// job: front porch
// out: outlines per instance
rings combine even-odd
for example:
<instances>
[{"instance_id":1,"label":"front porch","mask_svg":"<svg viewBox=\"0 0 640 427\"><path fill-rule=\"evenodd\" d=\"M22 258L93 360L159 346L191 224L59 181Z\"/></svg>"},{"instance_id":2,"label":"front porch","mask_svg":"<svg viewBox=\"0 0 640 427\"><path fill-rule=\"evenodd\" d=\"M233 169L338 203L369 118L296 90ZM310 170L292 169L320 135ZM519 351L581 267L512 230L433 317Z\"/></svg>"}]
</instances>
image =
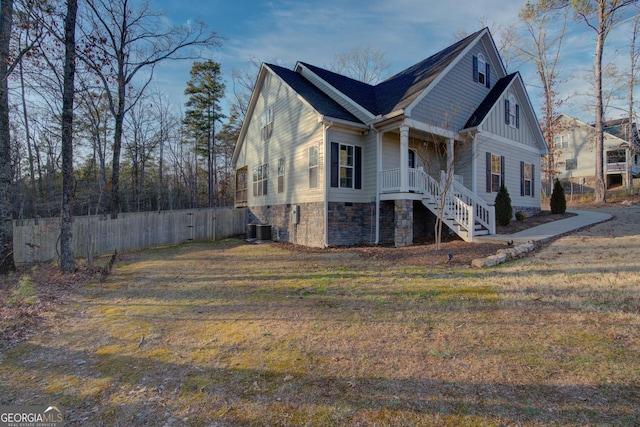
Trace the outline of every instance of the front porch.
<instances>
[{"instance_id":1,"label":"front porch","mask_svg":"<svg viewBox=\"0 0 640 427\"><path fill-rule=\"evenodd\" d=\"M384 201L391 200L399 201L420 200L433 214L442 219L443 223L464 240L471 243L478 236L496 233L495 218L495 208L463 186L460 178L441 171L439 180L429 175L421 168L394 168L380 172L380 200ZM396 228L407 226L406 215L402 215L402 221L396 221ZM406 186L402 184L406 181Z\"/></svg>"}]
</instances>

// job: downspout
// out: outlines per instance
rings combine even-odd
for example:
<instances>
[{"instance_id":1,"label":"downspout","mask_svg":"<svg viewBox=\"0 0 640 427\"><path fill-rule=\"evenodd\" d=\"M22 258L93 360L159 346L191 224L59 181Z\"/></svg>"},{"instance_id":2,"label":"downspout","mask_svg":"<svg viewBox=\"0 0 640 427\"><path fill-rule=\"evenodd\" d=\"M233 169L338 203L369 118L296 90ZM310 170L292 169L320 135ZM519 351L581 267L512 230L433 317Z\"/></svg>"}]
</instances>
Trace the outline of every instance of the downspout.
<instances>
[{"instance_id":1,"label":"downspout","mask_svg":"<svg viewBox=\"0 0 640 427\"><path fill-rule=\"evenodd\" d=\"M328 229L329 225L329 215L328 217L329 201L328 202L330 182L327 181L327 177L331 178L330 149L329 150L329 156L327 156L328 138L328 133L329 129L333 126L333 120L328 123L323 122L324 132L323 130L324 160L325 165L324 186L324 240L324 247L328 247L328 241L329 233Z\"/></svg>"},{"instance_id":2,"label":"downspout","mask_svg":"<svg viewBox=\"0 0 640 427\"><path fill-rule=\"evenodd\" d=\"M375 132L376 136L376 155L377 159L376 174L376 192L375 199L376 211L375 238L374 245L378 246L380 238L380 177L382 169L382 158L381 135L379 131L371 124L370 129Z\"/></svg>"}]
</instances>

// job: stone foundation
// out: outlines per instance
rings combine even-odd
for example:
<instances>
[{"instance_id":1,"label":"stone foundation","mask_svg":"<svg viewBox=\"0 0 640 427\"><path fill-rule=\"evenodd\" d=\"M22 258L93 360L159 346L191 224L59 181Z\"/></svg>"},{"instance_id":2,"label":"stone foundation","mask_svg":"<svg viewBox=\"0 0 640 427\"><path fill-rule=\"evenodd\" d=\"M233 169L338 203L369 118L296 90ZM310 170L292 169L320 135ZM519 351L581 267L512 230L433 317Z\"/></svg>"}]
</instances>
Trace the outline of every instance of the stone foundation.
<instances>
[{"instance_id":1,"label":"stone foundation","mask_svg":"<svg viewBox=\"0 0 640 427\"><path fill-rule=\"evenodd\" d=\"M329 202L328 221L329 226L328 235L328 246L340 246L371 245L375 243L375 229L376 225L375 210L375 203L353 203Z\"/></svg>"},{"instance_id":2,"label":"stone foundation","mask_svg":"<svg viewBox=\"0 0 640 427\"><path fill-rule=\"evenodd\" d=\"M272 239L275 241L281 241L313 247L324 247L324 204L320 202L316 203L309 203L297 205L299 210L299 223L295 223L292 212L294 204L267 206L256 206L249 208L249 223L264 224L268 224L272 226Z\"/></svg>"},{"instance_id":3,"label":"stone foundation","mask_svg":"<svg viewBox=\"0 0 640 427\"><path fill-rule=\"evenodd\" d=\"M394 243L395 247L404 247L413 245L413 200L395 200L395 224Z\"/></svg>"}]
</instances>

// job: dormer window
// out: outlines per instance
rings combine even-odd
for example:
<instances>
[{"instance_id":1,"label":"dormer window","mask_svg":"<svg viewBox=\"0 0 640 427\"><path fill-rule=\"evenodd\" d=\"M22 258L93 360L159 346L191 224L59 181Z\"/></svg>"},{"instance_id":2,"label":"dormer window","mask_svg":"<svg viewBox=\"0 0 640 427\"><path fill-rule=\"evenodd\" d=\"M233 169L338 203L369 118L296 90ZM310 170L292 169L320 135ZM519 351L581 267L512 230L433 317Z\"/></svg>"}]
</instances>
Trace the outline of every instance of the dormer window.
<instances>
[{"instance_id":1,"label":"dormer window","mask_svg":"<svg viewBox=\"0 0 640 427\"><path fill-rule=\"evenodd\" d=\"M474 81L480 83L490 89L490 64L486 60L483 54L479 53L477 56L473 56L473 75Z\"/></svg>"}]
</instances>

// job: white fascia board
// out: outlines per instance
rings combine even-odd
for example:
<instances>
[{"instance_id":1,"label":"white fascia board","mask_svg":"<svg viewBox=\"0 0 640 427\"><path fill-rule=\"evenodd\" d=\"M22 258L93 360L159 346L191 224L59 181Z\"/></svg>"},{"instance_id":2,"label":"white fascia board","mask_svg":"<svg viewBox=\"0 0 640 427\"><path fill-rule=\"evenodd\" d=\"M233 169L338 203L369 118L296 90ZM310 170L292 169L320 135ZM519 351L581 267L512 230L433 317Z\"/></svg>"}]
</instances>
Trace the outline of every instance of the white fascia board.
<instances>
[{"instance_id":1,"label":"white fascia board","mask_svg":"<svg viewBox=\"0 0 640 427\"><path fill-rule=\"evenodd\" d=\"M365 124L352 122L347 120L334 118L318 114L318 122L321 123L339 125L339 126L355 128L363 130L368 130L371 128Z\"/></svg>"},{"instance_id":2,"label":"white fascia board","mask_svg":"<svg viewBox=\"0 0 640 427\"><path fill-rule=\"evenodd\" d=\"M436 126L417 121L413 119L408 118L404 120L404 124L411 128L415 129L440 136L449 139L460 140L460 136L458 132L456 132Z\"/></svg>"},{"instance_id":3,"label":"white fascia board","mask_svg":"<svg viewBox=\"0 0 640 427\"><path fill-rule=\"evenodd\" d=\"M541 151L548 153L550 150L547 142L543 134L538 121L536 114L529 97L523 81L521 76L518 71L515 78L507 88L507 90L514 85L514 83L517 79L519 91L524 99L524 102L526 102L527 112L533 131L537 134L537 138L542 142L543 146L541 147Z\"/></svg>"},{"instance_id":4,"label":"white fascia board","mask_svg":"<svg viewBox=\"0 0 640 427\"><path fill-rule=\"evenodd\" d=\"M255 108L256 103L263 84L266 77L266 73L271 71L266 65L265 63L262 63L250 100L237 141L232 158L232 168L236 168L236 163L248 129L248 124Z\"/></svg>"},{"instance_id":5,"label":"white fascia board","mask_svg":"<svg viewBox=\"0 0 640 427\"><path fill-rule=\"evenodd\" d=\"M520 148L526 151L540 155L549 154L549 153L542 150L538 148L532 147L509 139L491 132L481 130L477 134L506 145L510 145L517 144L518 148Z\"/></svg>"},{"instance_id":6,"label":"white fascia board","mask_svg":"<svg viewBox=\"0 0 640 427\"><path fill-rule=\"evenodd\" d=\"M481 32L475 40L471 43L459 54L457 58L450 63L426 89L406 108L406 112L407 116L411 116L413 108L421 102L429 93L460 61L463 58L468 54L481 39L484 35L488 34L488 30L486 29ZM502 64L501 68L504 76L504 67Z\"/></svg>"}]
</instances>

